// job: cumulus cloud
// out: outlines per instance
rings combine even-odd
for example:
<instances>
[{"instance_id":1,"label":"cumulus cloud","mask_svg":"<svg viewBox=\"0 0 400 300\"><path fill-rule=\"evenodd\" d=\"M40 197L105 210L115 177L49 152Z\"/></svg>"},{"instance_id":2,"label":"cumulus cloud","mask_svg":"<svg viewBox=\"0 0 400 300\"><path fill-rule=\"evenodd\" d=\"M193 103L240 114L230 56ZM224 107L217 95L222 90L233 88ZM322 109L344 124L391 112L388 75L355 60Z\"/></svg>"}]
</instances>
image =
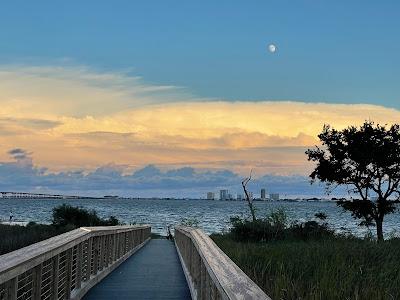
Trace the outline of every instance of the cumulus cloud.
<instances>
[{"instance_id":1,"label":"cumulus cloud","mask_svg":"<svg viewBox=\"0 0 400 300\"><path fill-rule=\"evenodd\" d=\"M16 162L2 162L0 166L0 189L4 191L20 191L58 193L70 195L102 196L110 193L122 196L141 197L161 196L176 197L204 197L207 191L213 191L217 193L219 189L229 189L232 194L242 193L240 183L242 179L240 175L228 170L209 171L187 167L163 170L153 165L149 165L136 171L125 174L125 167L112 164L102 166L90 172L78 171L68 171L56 173L50 172L46 169L35 167L31 165L22 165ZM260 177L251 182L250 187L256 194L262 186L272 192L279 192L288 196L322 194L322 189L318 187L311 187L306 176L276 176L271 175ZM9 152L15 155L25 155L25 151L21 149L14 149Z\"/></svg>"},{"instance_id":2,"label":"cumulus cloud","mask_svg":"<svg viewBox=\"0 0 400 300\"><path fill-rule=\"evenodd\" d=\"M400 121L400 111L376 105L311 103L286 101L237 101L198 99L178 87L147 84L140 77L131 76L129 72L101 72L80 66L1 66L0 71L0 142L6 149L18 147L32 151L36 164L47 167L51 172L68 172L74 169L81 169L91 173L101 165L111 163L127 166L129 171L154 163L162 169L190 166L206 170L228 169L243 176L251 167L259 174L273 173L283 175L308 173L311 166L306 160L304 150L318 143L317 136L325 122L340 129L351 124L359 124L368 118L384 124ZM0 153L0 160L10 162L14 159L5 153Z\"/></svg>"}]
</instances>

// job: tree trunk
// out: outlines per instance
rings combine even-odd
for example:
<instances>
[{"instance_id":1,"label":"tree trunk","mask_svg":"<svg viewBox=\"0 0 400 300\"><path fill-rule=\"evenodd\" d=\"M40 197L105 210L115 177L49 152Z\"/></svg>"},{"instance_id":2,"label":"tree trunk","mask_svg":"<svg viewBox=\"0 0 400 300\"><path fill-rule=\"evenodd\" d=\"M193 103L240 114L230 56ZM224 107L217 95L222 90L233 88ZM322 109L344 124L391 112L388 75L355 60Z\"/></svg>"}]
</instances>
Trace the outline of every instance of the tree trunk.
<instances>
[{"instance_id":1,"label":"tree trunk","mask_svg":"<svg viewBox=\"0 0 400 300\"><path fill-rule=\"evenodd\" d=\"M375 221L376 222L377 236L377 241L380 242L384 241L383 232L383 218L378 217Z\"/></svg>"},{"instance_id":2,"label":"tree trunk","mask_svg":"<svg viewBox=\"0 0 400 300\"><path fill-rule=\"evenodd\" d=\"M249 196L246 188L244 187L246 186L243 186L247 202L248 202L248 204L252 217L254 223L256 220L255 212L254 209L252 201Z\"/></svg>"}]
</instances>

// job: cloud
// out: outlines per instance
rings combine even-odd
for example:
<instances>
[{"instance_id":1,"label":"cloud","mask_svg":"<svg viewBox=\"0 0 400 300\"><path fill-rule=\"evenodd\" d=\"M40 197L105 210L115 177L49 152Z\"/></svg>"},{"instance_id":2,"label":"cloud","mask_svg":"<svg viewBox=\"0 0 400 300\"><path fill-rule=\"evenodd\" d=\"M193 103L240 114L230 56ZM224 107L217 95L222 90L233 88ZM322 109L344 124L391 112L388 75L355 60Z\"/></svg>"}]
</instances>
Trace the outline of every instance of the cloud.
<instances>
[{"instance_id":1,"label":"cloud","mask_svg":"<svg viewBox=\"0 0 400 300\"><path fill-rule=\"evenodd\" d=\"M339 129L352 124L359 124L368 118L384 124L400 121L400 111L376 105L331 104L284 101L238 101L199 99L178 87L149 84L128 72L101 72L84 66L0 66L0 142L5 149L20 148L31 151L37 165L46 167L52 172L69 172L78 168L90 173L100 166L111 163L127 166L129 172L153 163L163 170L189 166L212 171L227 169L243 175L253 168L257 174L307 174L311 167L304 154L307 148L318 143L317 136L326 122ZM0 153L0 160L11 163L14 158L5 153Z\"/></svg>"},{"instance_id":2,"label":"cloud","mask_svg":"<svg viewBox=\"0 0 400 300\"><path fill-rule=\"evenodd\" d=\"M75 65L47 66L2 65L0 69L0 101L3 105L3 112L10 113L17 116L22 116L27 114L37 116L70 116L103 115L149 103L162 103L166 101L177 101L187 95L182 89L173 86L153 85L144 83L139 76L130 76L128 72L114 72L96 71L87 67Z\"/></svg>"},{"instance_id":3,"label":"cloud","mask_svg":"<svg viewBox=\"0 0 400 300\"><path fill-rule=\"evenodd\" d=\"M243 178L239 175L229 170L207 171L190 167L162 170L154 165L150 165L125 175L125 167L112 164L102 166L90 172L76 171L69 171L57 173L50 172L46 169L36 167L32 165L22 165L15 162L9 163L0 163L0 190L54 193L94 196L102 196L108 194L117 194L122 196L145 197L158 196L203 198L208 190L218 193L219 189L229 189L232 194L242 193L240 182ZM252 181L249 188L256 193L263 187L267 187L268 191L279 192L288 196L299 195L309 195L322 194L322 189L309 184L308 179L304 176L274 176L270 175L261 177ZM21 149L14 149L10 152L18 155L26 153Z\"/></svg>"},{"instance_id":4,"label":"cloud","mask_svg":"<svg viewBox=\"0 0 400 300\"><path fill-rule=\"evenodd\" d=\"M18 161L23 160L29 158L31 153L29 153L25 150L18 148L14 148L16 149L12 149L7 152L13 159Z\"/></svg>"}]
</instances>

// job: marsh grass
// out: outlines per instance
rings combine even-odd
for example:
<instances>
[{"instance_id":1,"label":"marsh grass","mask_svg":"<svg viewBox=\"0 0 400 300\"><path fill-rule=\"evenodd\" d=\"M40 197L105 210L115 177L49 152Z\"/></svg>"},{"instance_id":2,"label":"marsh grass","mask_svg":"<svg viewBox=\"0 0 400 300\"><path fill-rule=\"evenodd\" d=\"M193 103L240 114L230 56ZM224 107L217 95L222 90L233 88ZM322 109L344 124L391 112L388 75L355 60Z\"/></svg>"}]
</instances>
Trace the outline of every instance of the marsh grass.
<instances>
[{"instance_id":1,"label":"marsh grass","mask_svg":"<svg viewBox=\"0 0 400 300\"><path fill-rule=\"evenodd\" d=\"M400 239L394 239L380 243L355 238L335 237L313 240L286 239L268 242L245 242L235 241L229 233L224 235L212 235L211 237L224 252L273 299L387 299L400 299Z\"/></svg>"},{"instance_id":2,"label":"marsh grass","mask_svg":"<svg viewBox=\"0 0 400 300\"><path fill-rule=\"evenodd\" d=\"M48 225L32 223L28 223L28 226L12 225L0 224L0 255L7 253L32 244L49 238L63 233L74 228L70 226L60 227L56 227L52 225Z\"/></svg>"}]
</instances>

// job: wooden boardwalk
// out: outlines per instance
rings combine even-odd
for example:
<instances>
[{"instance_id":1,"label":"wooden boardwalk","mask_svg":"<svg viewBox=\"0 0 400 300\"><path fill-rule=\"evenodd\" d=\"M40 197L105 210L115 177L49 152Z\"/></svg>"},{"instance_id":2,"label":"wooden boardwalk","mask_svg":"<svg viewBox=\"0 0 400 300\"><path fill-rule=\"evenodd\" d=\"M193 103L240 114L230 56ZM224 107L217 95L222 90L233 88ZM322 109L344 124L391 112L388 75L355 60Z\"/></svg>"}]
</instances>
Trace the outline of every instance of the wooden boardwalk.
<instances>
[{"instance_id":1,"label":"wooden boardwalk","mask_svg":"<svg viewBox=\"0 0 400 300\"><path fill-rule=\"evenodd\" d=\"M154 239L149 241L146 245L122 264L87 293L84 299L87 300L118 299L116 300L133 299L191 299L190 292L173 242L163 239Z\"/></svg>"}]
</instances>

